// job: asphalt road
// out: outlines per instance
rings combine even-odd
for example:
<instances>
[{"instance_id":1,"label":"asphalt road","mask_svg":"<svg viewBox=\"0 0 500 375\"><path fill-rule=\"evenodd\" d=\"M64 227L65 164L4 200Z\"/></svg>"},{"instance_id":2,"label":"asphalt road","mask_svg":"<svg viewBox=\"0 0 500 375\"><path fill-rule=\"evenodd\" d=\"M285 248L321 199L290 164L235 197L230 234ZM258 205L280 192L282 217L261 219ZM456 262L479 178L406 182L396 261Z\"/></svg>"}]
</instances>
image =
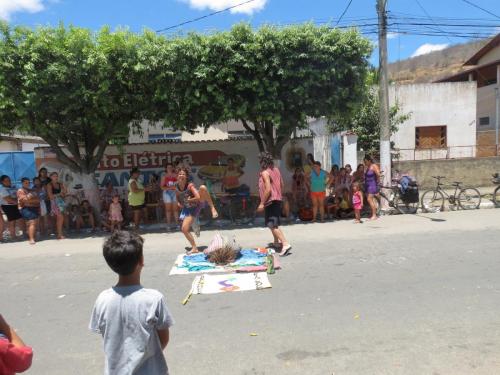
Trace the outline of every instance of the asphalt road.
<instances>
[{"instance_id":1,"label":"asphalt road","mask_svg":"<svg viewBox=\"0 0 500 375\"><path fill-rule=\"evenodd\" d=\"M377 221L354 226L351 221L309 225L291 225L284 228L294 247L293 254L282 261L284 269L269 277L273 286L270 290L196 296L185 306L180 304L190 287L193 276L167 276L177 254L183 251L185 242L180 234L146 234L145 263L143 285L163 291L176 321L166 353L171 374L405 374L486 374L500 374L500 276L499 251L500 210L480 210L472 212L451 212L429 215L384 217ZM98 292L113 285L115 278L104 262L101 253L102 237L42 242L33 247L26 244L0 244L0 312L16 327L24 340L35 348L34 366L28 373L43 375L102 374L103 358L101 337L87 330L90 312ZM256 228L232 231L244 246L262 246L270 240L267 230ZM203 232L201 242L208 242L214 232Z\"/></svg>"}]
</instances>

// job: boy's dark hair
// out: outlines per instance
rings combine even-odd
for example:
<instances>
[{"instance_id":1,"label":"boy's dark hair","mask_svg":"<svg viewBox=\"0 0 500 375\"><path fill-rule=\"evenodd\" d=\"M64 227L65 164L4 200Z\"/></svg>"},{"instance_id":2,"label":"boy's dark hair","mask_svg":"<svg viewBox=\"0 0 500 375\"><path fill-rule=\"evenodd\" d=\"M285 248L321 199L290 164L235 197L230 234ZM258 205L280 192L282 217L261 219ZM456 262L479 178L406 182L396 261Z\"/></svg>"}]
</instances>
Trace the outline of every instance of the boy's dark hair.
<instances>
[{"instance_id":1,"label":"boy's dark hair","mask_svg":"<svg viewBox=\"0 0 500 375\"><path fill-rule=\"evenodd\" d=\"M129 275L134 272L143 255L143 245L144 241L142 237L135 233L126 231L117 230L106 240L103 246L103 255L109 267L116 273L123 276Z\"/></svg>"},{"instance_id":2,"label":"boy's dark hair","mask_svg":"<svg viewBox=\"0 0 500 375\"><path fill-rule=\"evenodd\" d=\"M0 182L4 182L5 179L10 178L8 175L3 175L1 176L0 177Z\"/></svg>"},{"instance_id":3,"label":"boy's dark hair","mask_svg":"<svg viewBox=\"0 0 500 375\"><path fill-rule=\"evenodd\" d=\"M314 161L313 164L314 165L321 167L321 163L318 161Z\"/></svg>"},{"instance_id":4,"label":"boy's dark hair","mask_svg":"<svg viewBox=\"0 0 500 375\"><path fill-rule=\"evenodd\" d=\"M26 177L22 177L24 178L21 178L21 183L25 183L23 182L26 181L30 182L30 179Z\"/></svg>"}]
</instances>

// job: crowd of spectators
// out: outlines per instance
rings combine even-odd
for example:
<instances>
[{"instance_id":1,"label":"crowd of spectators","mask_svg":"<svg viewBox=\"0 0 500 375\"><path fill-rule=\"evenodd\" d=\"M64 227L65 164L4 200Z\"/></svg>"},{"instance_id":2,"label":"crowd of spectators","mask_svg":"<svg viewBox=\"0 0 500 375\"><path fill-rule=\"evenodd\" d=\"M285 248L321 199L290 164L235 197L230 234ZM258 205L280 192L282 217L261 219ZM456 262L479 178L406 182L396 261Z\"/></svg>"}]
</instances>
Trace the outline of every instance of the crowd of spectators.
<instances>
[{"instance_id":1,"label":"crowd of spectators","mask_svg":"<svg viewBox=\"0 0 500 375\"><path fill-rule=\"evenodd\" d=\"M96 213L88 200L69 199L67 186L59 180L59 176L57 172L48 173L47 168L41 168L38 175L32 179L25 177L21 178L19 187L15 187L10 177L6 175L0 176L0 241L14 241L22 239L23 235L27 238L30 244L35 244L38 239L54 235L60 240L65 238L65 232L70 231L80 232L83 228L90 232L98 230L97 225ZM4 229L8 229L8 239L4 237Z\"/></svg>"},{"instance_id":2,"label":"crowd of spectators","mask_svg":"<svg viewBox=\"0 0 500 375\"><path fill-rule=\"evenodd\" d=\"M65 239L65 232L72 231L79 232L83 230L90 232L101 230L110 231L121 228L130 222L139 227L141 222L148 223L153 212L158 220L163 215L168 229L178 229L179 206L176 197L177 172L180 166L169 163L160 177L152 174L145 185L140 178L140 171L136 168L132 169L126 192L119 192L110 181L100 192L98 207L93 207L87 199L68 199L68 189L60 179L57 172L48 173L47 168L41 168L37 177L32 179L22 178L20 187L15 189L9 176L4 175L0 177L0 240L4 241L4 230L8 230L9 240L16 240L21 232L25 234L30 243L34 244L37 238L54 235L59 239ZM355 208L366 202L371 211L370 218L376 220L376 204L374 197L378 192L379 169L370 156L366 156L363 164L359 164L354 172L350 164L340 167L334 164L329 172L322 169L321 163L308 154L304 166L295 168L291 180L285 182L283 192L282 216L293 220L312 221L336 218L356 218L356 222L360 221ZM222 182L224 191L228 193L247 185L241 185L239 179L244 173L231 158Z\"/></svg>"},{"instance_id":3,"label":"crowd of spectators","mask_svg":"<svg viewBox=\"0 0 500 375\"><path fill-rule=\"evenodd\" d=\"M350 164L340 167L334 164L329 172L323 170L320 161L315 161L310 153L304 166L296 168L290 182L285 184L286 198L282 215L288 218L289 214L286 210L286 206L290 206L290 215L298 220L315 222L319 216L320 221L333 218L355 218L356 222L360 222L359 214L365 203L370 209L370 219L376 219L376 204L374 197L378 192L380 171L369 155L365 157L363 163L358 165L354 172Z\"/></svg>"}]
</instances>

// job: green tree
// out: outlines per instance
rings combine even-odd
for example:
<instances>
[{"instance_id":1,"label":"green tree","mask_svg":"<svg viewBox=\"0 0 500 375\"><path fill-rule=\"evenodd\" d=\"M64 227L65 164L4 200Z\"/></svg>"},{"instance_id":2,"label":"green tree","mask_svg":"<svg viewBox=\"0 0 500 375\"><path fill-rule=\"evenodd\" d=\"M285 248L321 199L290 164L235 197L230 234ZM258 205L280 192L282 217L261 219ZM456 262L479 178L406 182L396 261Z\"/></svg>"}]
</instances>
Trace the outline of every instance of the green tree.
<instances>
[{"instance_id":1,"label":"green tree","mask_svg":"<svg viewBox=\"0 0 500 375\"><path fill-rule=\"evenodd\" d=\"M379 100L377 92L371 88L366 88L366 93L363 101L359 107L354 111L344 116L340 115L334 118L332 127L332 131L352 130L358 137L358 148L370 154L379 154L380 136L379 105ZM399 103L394 104L396 105L391 106L389 114L390 118L390 129L391 135L398 131L399 125L405 122L411 117L411 113L402 114ZM391 148L393 146L391 141Z\"/></svg>"},{"instance_id":2,"label":"green tree","mask_svg":"<svg viewBox=\"0 0 500 375\"><path fill-rule=\"evenodd\" d=\"M256 139L259 149L271 152L276 158L280 158L282 148L296 129L306 128L308 118L331 117L335 114L348 112L355 107L360 98L365 80L371 48L369 41L353 30L343 32L329 27L318 27L311 24L281 28L266 26L254 31L248 24L238 24L229 31L207 35L191 34L184 38L167 39L159 37L152 39L152 46L145 54L148 60L160 53L152 68L158 72L151 80L157 88L153 100L158 121L163 119L165 125L176 129L193 130L197 126L208 127L219 122L229 120L239 120Z\"/></svg>"},{"instance_id":3,"label":"green tree","mask_svg":"<svg viewBox=\"0 0 500 375\"><path fill-rule=\"evenodd\" d=\"M144 117L147 101L143 94L144 88L141 69L137 67L138 53L141 37L126 31L111 32L107 27L95 33L85 29L74 27L41 27L34 30L21 27L10 28L5 22L0 27L0 126L3 131L15 131L39 136L51 146L60 161L79 176L91 201L97 202L97 184L94 174L107 146L114 138L128 136L128 129Z\"/></svg>"},{"instance_id":4,"label":"green tree","mask_svg":"<svg viewBox=\"0 0 500 375\"><path fill-rule=\"evenodd\" d=\"M219 72L224 70L224 60L219 47L224 44L224 33L218 33L208 36L192 33L184 37L165 38L154 33L147 32L138 52L140 66L143 71L143 78L148 84L145 90L145 94L148 98L151 110L148 115L150 120L162 123L164 127L173 129L193 132L199 127L208 128L213 125L229 119L228 101L230 102L223 77Z\"/></svg>"}]
</instances>

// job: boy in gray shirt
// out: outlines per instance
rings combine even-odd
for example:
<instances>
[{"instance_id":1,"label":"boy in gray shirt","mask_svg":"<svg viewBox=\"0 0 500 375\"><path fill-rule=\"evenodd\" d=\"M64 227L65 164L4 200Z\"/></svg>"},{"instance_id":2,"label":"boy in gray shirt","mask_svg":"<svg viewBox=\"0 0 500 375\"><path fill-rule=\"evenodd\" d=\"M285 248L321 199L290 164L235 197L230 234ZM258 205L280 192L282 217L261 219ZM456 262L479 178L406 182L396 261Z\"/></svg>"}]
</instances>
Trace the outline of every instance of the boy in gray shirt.
<instances>
[{"instance_id":1,"label":"boy in gray shirt","mask_svg":"<svg viewBox=\"0 0 500 375\"><path fill-rule=\"evenodd\" d=\"M120 276L115 287L103 291L96 300L89 325L89 329L101 334L104 340L105 364L104 374L109 375L168 375L168 369L163 352L169 340L169 327L173 324L173 320L167 308L164 296L156 290L143 288L140 284L140 275L144 265L143 248L143 238L134 233L125 231L115 231L105 242L103 248L103 255L110 268Z\"/></svg>"}]
</instances>

